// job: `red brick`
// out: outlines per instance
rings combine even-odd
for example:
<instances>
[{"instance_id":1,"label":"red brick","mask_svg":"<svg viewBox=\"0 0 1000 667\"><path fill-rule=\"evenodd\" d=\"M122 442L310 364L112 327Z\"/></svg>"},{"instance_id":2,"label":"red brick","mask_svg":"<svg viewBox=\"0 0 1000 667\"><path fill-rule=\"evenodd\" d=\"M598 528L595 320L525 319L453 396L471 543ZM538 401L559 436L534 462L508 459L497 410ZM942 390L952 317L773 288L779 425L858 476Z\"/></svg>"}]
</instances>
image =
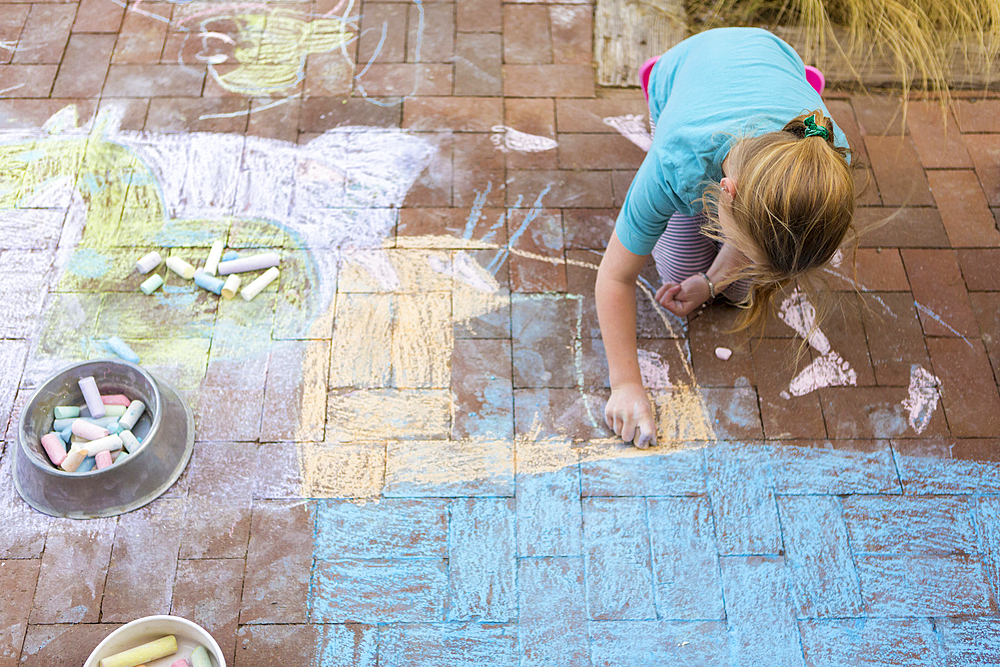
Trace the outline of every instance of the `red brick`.
<instances>
[{"instance_id":1,"label":"red brick","mask_svg":"<svg viewBox=\"0 0 1000 667\"><path fill-rule=\"evenodd\" d=\"M485 192L488 185L493 184L485 200L485 206L503 206L505 199L505 168L503 155L492 142L489 135L467 133L454 135L454 173L453 188L454 206L472 206L476 200L477 192ZM526 201L525 206L532 205Z\"/></svg>"},{"instance_id":2,"label":"red brick","mask_svg":"<svg viewBox=\"0 0 1000 667\"><path fill-rule=\"evenodd\" d=\"M21 560L0 560L0 627L5 628L0 638L0 667L16 667L27 628L28 617L39 573L40 559L25 559Z\"/></svg>"},{"instance_id":3,"label":"red brick","mask_svg":"<svg viewBox=\"0 0 1000 667\"><path fill-rule=\"evenodd\" d=\"M352 93L354 86L354 52L357 47L355 41L345 46L348 53L347 59L339 48L325 53L312 53L307 56L304 85L305 96L346 96Z\"/></svg>"},{"instance_id":4,"label":"red brick","mask_svg":"<svg viewBox=\"0 0 1000 667\"><path fill-rule=\"evenodd\" d=\"M882 201L874 175L871 169L863 166L853 170L852 174L854 182L856 200L857 206L882 206Z\"/></svg>"},{"instance_id":5,"label":"red brick","mask_svg":"<svg viewBox=\"0 0 1000 667\"><path fill-rule=\"evenodd\" d=\"M563 169L612 169L633 170L637 169L647 154L632 142L620 134L559 134L558 139L559 166Z\"/></svg>"},{"instance_id":6,"label":"red brick","mask_svg":"<svg viewBox=\"0 0 1000 667\"><path fill-rule=\"evenodd\" d=\"M312 97L301 101L299 120L299 130L303 132L323 132L340 126L358 126L392 128L400 126L401 110L398 105L381 106L360 98Z\"/></svg>"},{"instance_id":7,"label":"red brick","mask_svg":"<svg viewBox=\"0 0 1000 667\"><path fill-rule=\"evenodd\" d=\"M115 41L115 35L77 34L71 36L51 95L59 97L98 97L103 87L110 60L111 51Z\"/></svg>"},{"instance_id":8,"label":"red brick","mask_svg":"<svg viewBox=\"0 0 1000 667\"><path fill-rule=\"evenodd\" d=\"M43 97L49 97L52 86L58 69L58 65L2 65L0 71L0 97L34 98Z\"/></svg>"},{"instance_id":9,"label":"red brick","mask_svg":"<svg viewBox=\"0 0 1000 667\"><path fill-rule=\"evenodd\" d=\"M612 172L612 184L614 195L614 206L620 208L624 203L628 191L635 177L636 170L629 170L627 171L616 171Z\"/></svg>"},{"instance_id":10,"label":"red brick","mask_svg":"<svg viewBox=\"0 0 1000 667\"><path fill-rule=\"evenodd\" d=\"M503 14L504 54L504 63L513 64L534 64L543 65L552 63L552 44L549 29L549 10L541 5L527 5L505 4Z\"/></svg>"},{"instance_id":11,"label":"red brick","mask_svg":"<svg viewBox=\"0 0 1000 667\"><path fill-rule=\"evenodd\" d=\"M997 120L1000 116L1000 100L994 99L986 100L959 100L954 103L954 113L962 133L985 133L997 131Z\"/></svg>"},{"instance_id":12,"label":"red brick","mask_svg":"<svg viewBox=\"0 0 1000 667\"><path fill-rule=\"evenodd\" d=\"M170 133L177 132L219 132L244 134L248 121L249 101L245 98L233 98L205 98L189 99L155 98L150 101L145 126L146 131ZM205 118L201 116L215 116L220 114L224 117Z\"/></svg>"},{"instance_id":13,"label":"red brick","mask_svg":"<svg viewBox=\"0 0 1000 667\"><path fill-rule=\"evenodd\" d=\"M73 26L73 32L90 33L118 33L122 22L125 7L106 0L81 0Z\"/></svg>"},{"instance_id":14,"label":"red brick","mask_svg":"<svg viewBox=\"0 0 1000 667\"><path fill-rule=\"evenodd\" d=\"M888 206L914 206L935 204L911 137L899 137L865 136L866 148L875 176L882 202Z\"/></svg>"},{"instance_id":15,"label":"red brick","mask_svg":"<svg viewBox=\"0 0 1000 667\"><path fill-rule=\"evenodd\" d=\"M108 109L122 109L122 120L119 128L126 131L141 131L144 127L149 105L149 99L112 99L101 100L98 107L98 112Z\"/></svg>"},{"instance_id":16,"label":"red brick","mask_svg":"<svg viewBox=\"0 0 1000 667\"><path fill-rule=\"evenodd\" d=\"M967 247L1000 246L1000 234L997 230L994 218L975 173L970 170L954 170L942 171L932 170L927 172L928 179L952 247Z\"/></svg>"},{"instance_id":17,"label":"red brick","mask_svg":"<svg viewBox=\"0 0 1000 667\"><path fill-rule=\"evenodd\" d=\"M1000 265L1000 249L958 249L957 255L968 291L995 291L1000 292L1000 273L997 269Z\"/></svg>"},{"instance_id":18,"label":"red brick","mask_svg":"<svg viewBox=\"0 0 1000 667\"><path fill-rule=\"evenodd\" d=\"M852 97L851 101L862 135L895 136L910 134L904 123L903 99L895 95L865 95Z\"/></svg>"},{"instance_id":19,"label":"red brick","mask_svg":"<svg viewBox=\"0 0 1000 667\"><path fill-rule=\"evenodd\" d=\"M312 561L315 508L312 503L299 500L289 501L257 500L254 506L245 580L239 623L304 623L307 618L307 599Z\"/></svg>"},{"instance_id":20,"label":"red brick","mask_svg":"<svg viewBox=\"0 0 1000 667\"><path fill-rule=\"evenodd\" d=\"M253 443L199 443L189 465L189 485L183 540L179 552L179 558L243 558L246 554L250 523L252 488L257 446Z\"/></svg>"},{"instance_id":21,"label":"red brick","mask_svg":"<svg viewBox=\"0 0 1000 667\"><path fill-rule=\"evenodd\" d=\"M446 207L453 205L453 172L454 134L449 132L424 133L420 135L423 140L428 142L435 148L429 164L419 176L407 194L403 208L413 206ZM487 183L477 184L481 190L485 190Z\"/></svg>"},{"instance_id":22,"label":"red brick","mask_svg":"<svg viewBox=\"0 0 1000 667\"><path fill-rule=\"evenodd\" d=\"M567 248L596 249L602 250L606 247L614 228L618 211L614 209L567 209L563 212L565 244ZM595 261L600 261L600 256L594 256Z\"/></svg>"},{"instance_id":23,"label":"red brick","mask_svg":"<svg viewBox=\"0 0 1000 667\"><path fill-rule=\"evenodd\" d=\"M840 291L853 291L857 289L864 291L909 291L909 285L899 252L896 248L883 249L859 248L856 253L849 250L845 251L840 266L831 268L840 278L827 278L832 289Z\"/></svg>"},{"instance_id":24,"label":"red brick","mask_svg":"<svg viewBox=\"0 0 1000 667\"><path fill-rule=\"evenodd\" d=\"M559 132L566 133L618 133L615 129L603 122L604 118L631 114L646 117L650 113L641 93L591 99L556 99L556 119Z\"/></svg>"},{"instance_id":25,"label":"red brick","mask_svg":"<svg viewBox=\"0 0 1000 667\"><path fill-rule=\"evenodd\" d=\"M578 442L615 436L607 428L602 418L604 407L611 391L589 391L585 396L576 388L536 389L514 389L515 429L518 435L531 433L534 437L542 439L552 437L568 438Z\"/></svg>"},{"instance_id":26,"label":"red brick","mask_svg":"<svg viewBox=\"0 0 1000 667\"><path fill-rule=\"evenodd\" d=\"M958 437L1000 437L1000 395L985 351L980 340L942 339L927 339L927 345L934 367L934 372L941 380L941 399L952 434Z\"/></svg>"},{"instance_id":27,"label":"red brick","mask_svg":"<svg viewBox=\"0 0 1000 667\"><path fill-rule=\"evenodd\" d=\"M983 341L992 364L995 378L1000 385L1000 293L993 292L989 293L974 293L970 295L973 310L976 314Z\"/></svg>"},{"instance_id":28,"label":"red brick","mask_svg":"<svg viewBox=\"0 0 1000 667\"><path fill-rule=\"evenodd\" d=\"M589 65L512 65L502 66L504 96L517 97L593 97L595 93L593 68Z\"/></svg>"},{"instance_id":29,"label":"red brick","mask_svg":"<svg viewBox=\"0 0 1000 667\"><path fill-rule=\"evenodd\" d=\"M403 208L400 212L400 219L397 232L398 247L412 247L420 243L421 236L446 236L455 238L457 247L462 243L457 240L464 237L467 230L471 211L466 207L461 208ZM507 242L506 227L501 220L506 218L504 208L481 208L475 220L469 238L473 240L484 240L501 245Z\"/></svg>"},{"instance_id":30,"label":"red brick","mask_svg":"<svg viewBox=\"0 0 1000 667\"><path fill-rule=\"evenodd\" d=\"M455 52L455 4L449 2L437 4L426 4L421 7L409 5L409 31L407 39L406 62L437 63L452 63ZM419 33L422 13L422 32Z\"/></svg>"},{"instance_id":31,"label":"red brick","mask_svg":"<svg viewBox=\"0 0 1000 667\"><path fill-rule=\"evenodd\" d=\"M33 4L22 30L12 62L30 64L51 64L60 63L76 13L76 6L71 4Z\"/></svg>"},{"instance_id":32,"label":"red brick","mask_svg":"<svg viewBox=\"0 0 1000 667\"><path fill-rule=\"evenodd\" d=\"M749 334L745 331L734 331L740 311L734 307L723 305L718 305L703 310L689 318L689 343L692 367L697 384L704 387L736 387L740 383L749 381L750 386L756 385L753 363L750 353ZM717 347L724 347L732 350L732 356L726 361L719 359L715 352Z\"/></svg>"},{"instance_id":33,"label":"red brick","mask_svg":"<svg viewBox=\"0 0 1000 667\"><path fill-rule=\"evenodd\" d=\"M302 100L298 98L286 98L279 104L274 104L275 100L268 98L259 98L251 100L251 111L247 131L247 135L296 143L298 135L299 117Z\"/></svg>"},{"instance_id":34,"label":"red brick","mask_svg":"<svg viewBox=\"0 0 1000 667\"><path fill-rule=\"evenodd\" d=\"M532 99L527 98L504 99L506 126L520 132L555 139L555 121L553 100L545 98ZM508 151L506 164L508 169L556 169L558 165L558 155L556 149L532 152Z\"/></svg>"},{"instance_id":35,"label":"red brick","mask_svg":"<svg viewBox=\"0 0 1000 667\"><path fill-rule=\"evenodd\" d=\"M6 42L10 44L16 44L19 38L31 7L31 5L23 4L5 4L0 6L0 41ZM13 57L15 50L0 50L0 64L9 63Z\"/></svg>"},{"instance_id":36,"label":"red brick","mask_svg":"<svg viewBox=\"0 0 1000 667\"><path fill-rule=\"evenodd\" d=\"M955 336L978 337L978 329L970 307L968 297L954 250L933 250L905 249L901 251L916 302L936 315L948 325L942 325L937 319L918 307L925 336Z\"/></svg>"},{"instance_id":37,"label":"red brick","mask_svg":"<svg viewBox=\"0 0 1000 667\"><path fill-rule=\"evenodd\" d=\"M361 667L375 667L379 626L350 624L271 625L253 625L241 627L238 634L239 650L236 655L235 667L272 667L276 665L307 665L315 663L319 655L334 655L346 665Z\"/></svg>"},{"instance_id":38,"label":"red brick","mask_svg":"<svg viewBox=\"0 0 1000 667\"><path fill-rule=\"evenodd\" d=\"M869 353L874 369L877 384L881 386L909 386L912 365L917 365L930 370L930 363L926 351L923 334L912 297L909 293L862 294L862 314L869 347Z\"/></svg>"},{"instance_id":39,"label":"red brick","mask_svg":"<svg viewBox=\"0 0 1000 667\"><path fill-rule=\"evenodd\" d=\"M862 308L855 293L846 293L829 305L830 309L821 323L821 329L830 342L832 350L839 354L857 372L857 386L869 386L875 384L875 377L868 351L866 335L862 321Z\"/></svg>"},{"instance_id":40,"label":"red brick","mask_svg":"<svg viewBox=\"0 0 1000 667\"><path fill-rule=\"evenodd\" d=\"M867 163L867 157L863 137L852 107L849 100L825 100L826 105L835 123L846 135L853 153L852 158L852 164Z\"/></svg>"},{"instance_id":41,"label":"red brick","mask_svg":"<svg viewBox=\"0 0 1000 667\"><path fill-rule=\"evenodd\" d=\"M261 435L261 441L322 441L324 429L326 388L330 353L329 342L317 340L307 341L293 340L274 343L271 348L266 383ZM305 367L310 351L314 360L318 355L320 360L314 363L322 368L318 378L311 380L304 379L290 370ZM300 417L293 419L288 419L288 405L300 406ZM281 277L286 278L289 272L285 271ZM305 287L297 291L302 292L309 288Z\"/></svg>"},{"instance_id":42,"label":"red brick","mask_svg":"<svg viewBox=\"0 0 1000 667\"><path fill-rule=\"evenodd\" d=\"M502 7L501 0L462 0L456 3L457 12L456 19L458 32L500 32L502 28Z\"/></svg>"},{"instance_id":43,"label":"red brick","mask_svg":"<svg viewBox=\"0 0 1000 667\"><path fill-rule=\"evenodd\" d=\"M182 560L178 562L170 613L193 621L208 631L218 643L228 664L233 663L236 640L237 626L246 562L241 559L206 559L202 560Z\"/></svg>"},{"instance_id":44,"label":"red brick","mask_svg":"<svg viewBox=\"0 0 1000 667\"><path fill-rule=\"evenodd\" d=\"M965 494L979 492L994 494L1000 490L1000 480L996 473L1000 468L1000 451L996 446L996 439L938 438L907 440L893 440L891 444L905 493L915 495L938 494Z\"/></svg>"},{"instance_id":45,"label":"red brick","mask_svg":"<svg viewBox=\"0 0 1000 667\"><path fill-rule=\"evenodd\" d=\"M452 91L452 69L451 65L431 64L375 64L370 67L368 73L357 82L369 96L437 96L450 95Z\"/></svg>"},{"instance_id":46,"label":"red brick","mask_svg":"<svg viewBox=\"0 0 1000 667\"><path fill-rule=\"evenodd\" d=\"M958 126L950 110L933 101L910 101L907 113L907 122L912 130L911 136L925 168L971 168L973 164Z\"/></svg>"},{"instance_id":47,"label":"red brick","mask_svg":"<svg viewBox=\"0 0 1000 667\"><path fill-rule=\"evenodd\" d=\"M386 63L403 63L405 56L405 42L407 14L407 6L403 4L391 3L365 2L360 23L358 60L363 66L369 62ZM382 42L381 49L376 52L380 42ZM385 30L385 38L383 42L383 30Z\"/></svg>"},{"instance_id":48,"label":"red brick","mask_svg":"<svg viewBox=\"0 0 1000 667\"><path fill-rule=\"evenodd\" d=\"M566 269L563 252L562 220L559 210L545 210L527 209L512 209L508 211L507 224L508 234L514 249L535 255L540 255L555 261L550 262L535 258L522 256L512 253L510 257L510 284L513 292L565 292L567 288Z\"/></svg>"},{"instance_id":49,"label":"red brick","mask_svg":"<svg viewBox=\"0 0 1000 667\"><path fill-rule=\"evenodd\" d=\"M985 193L990 206L1000 206L1000 134L991 134L989 135L977 135L974 141L967 142L970 154L975 165L977 175Z\"/></svg>"},{"instance_id":50,"label":"red brick","mask_svg":"<svg viewBox=\"0 0 1000 667\"><path fill-rule=\"evenodd\" d=\"M164 49L164 45L173 5L165 2L150 2L143 4L143 12L128 12L124 17L112 58L114 64L131 64L138 65L159 63ZM200 40L188 39L192 47ZM200 62L192 61L187 64L197 66Z\"/></svg>"},{"instance_id":51,"label":"red brick","mask_svg":"<svg viewBox=\"0 0 1000 667\"><path fill-rule=\"evenodd\" d=\"M901 402L909 396L904 387L838 387L820 390L827 430L831 439L882 439L891 437L908 438L922 436L947 435L947 426L942 411L935 411L928 425L922 434L917 434L908 424L908 413Z\"/></svg>"},{"instance_id":52,"label":"red brick","mask_svg":"<svg viewBox=\"0 0 1000 667\"><path fill-rule=\"evenodd\" d=\"M521 195L526 202L532 202L545 189L551 187L545 196L544 205L551 207L576 208L606 208L612 205L613 197L609 172L539 171L524 171L510 170L507 174L508 201L513 204Z\"/></svg>"},{"instance_id":53,"label":"red brick","mask_svg":"<svg viewBox=\"0 0 1000 667\"><path fill-rule=\"evenodd\" d=\"M949 246L948 238L939 212L934 208L915 208L861 207L856 210L855 224L861 235L859 244L863 247L921 247L940 248Z\"/></svg>"},{"instance_id":54,"label":"red brick","mask_svg":"<svg viewBox=\"0 0 1000 667\"><path fill-rule=\"evenodd\" d=\"M592 60L592 52L591 45L593 40L592 11L591 6L579 6L557 5L549 7L550 19L550 28L552 44L552 61L556 64L571 64L588 65Z\"/></svg>"},{"instance_id":55,"label":"red brick","mask_svg":"<svg viewBox=\"0 0 1000 667\"><path fill-rule=\"evenodd\" d=\"M511 344L509 340L467 339L455 341L452 356L451 389L454 397L454 416L451 433L454 440L473 438L488 428L492 438L513 439L513 404L512 389Z\"/></svg>"},{"instance_id":56,"label":"red brick","mask_svg":"<svg viewBox=\"0 0 1000 667\"><path fill-rule=\"evenodd\" d=\"M812 360L807 351L796 364L799 340L752 339L750 348L753 361L764 434L767 439L814 439L826 437L826 430L817 392L797 397L785 398L790 381Z\"/></svg>"},{"instance_id":57,"label":"red brick","mask_svg":"<svg viewBox=\"0 0 1000 667\"><path fill-rule=\"evenodd\" d=\"M403 128L418 131L453 130L459 132L489 132L495 126L501 124L503 116L502 100L465 97L453 97L435 98L421 97L405 99L403 103Z\"/></svg>"},{"instance_id":58,"label":"red brick","mask_svg":"<svg viewBox=\"0 0 1000 667\"><path fill-rule=\"evenodd\" d=\"M455 74L454 94L461 95L498 96L502 94L501 72L502 62L502 40L500 34L468 33L459 33L456 38L455 57Z\"/></svg>"},{"instance_id":59,"label":"red brick","mask_svg":"<svg viewBox=\"0 0 1000 667\"><path fill-rule=\"evenodd\" d=\"M82 665L96 646L106 637L121 626L117 624L98 624L45 625L30 625L26 634L20 667L50 667L54 665Z\"/></svg>"},{"instance_id":60,"label":"red brick","mask_svg":"<svg viewBox=\"0 0 1000 667\"><path fill-rule=\"evenodd\" d=\"M143 98L168 97L200 97L205 76L205 71L174 65L118 65L112 64L109 70L102 97L139 97Z\"/></svg>"}]
</instances>

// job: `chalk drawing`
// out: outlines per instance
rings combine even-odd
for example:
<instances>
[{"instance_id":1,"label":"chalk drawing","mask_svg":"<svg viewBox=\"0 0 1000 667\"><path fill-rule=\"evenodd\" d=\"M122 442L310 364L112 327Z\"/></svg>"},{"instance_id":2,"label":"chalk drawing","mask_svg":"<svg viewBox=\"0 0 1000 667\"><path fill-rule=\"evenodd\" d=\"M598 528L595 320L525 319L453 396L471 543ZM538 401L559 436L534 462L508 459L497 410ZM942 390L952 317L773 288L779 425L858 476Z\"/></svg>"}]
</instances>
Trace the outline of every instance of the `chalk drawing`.
<instances>
[{"instance_id":1,"label":"chalk drawing","mask_svg":"<svg viewBox=\"0 0 1000 667\"><path fill-rule=\"evenodd\" d=\"M809 343L821 356L814 360L791 381L787 390L781 394L786 399L792 396L801 396L821 388L837 386L857 385L857 374L839 354L831 349L830 342L816 324L816 311L802 292L797 289L781 304L779 317Z\"/></svg>"},{"instance_id":2,"label":"chalk drawing","mask_svg":"<svg viewBox=\"0 0 1000 667\"><path fill-rule=\"evenodd\" d=\"M637 115L629 114L627 115L608 117L604 118L603 122L613 128L645 152L647 152L651 149L653 137L646 129L643 123L643 116Z\"/></svg>"},{"instance_id":3,"label":"chalk drawing","mask_svg":"<svg viewBox=\"0 0 1000 667\"><path fill-rule=\"evenodd\" d=\"M939 390L941 383L939 379L921 366L914 364L911 368L911 373L908 391L908 398L903 400L902 405L909 413L909 424L918 435L927 428L940 399L940 394Z\"/></svg>"},{"instance_id":4,"label":"chalk drawing","mask_svg":"<svg viewBox=\"0 0 1000 667\"><path fill-rule=\"evenodd\" d=\"M514 151L519 152L541 152L554 149L558 146L556 141L547 137L528 134L503 125L492 126L491 142L502 152Z\"/></svg>"}]
</instances>

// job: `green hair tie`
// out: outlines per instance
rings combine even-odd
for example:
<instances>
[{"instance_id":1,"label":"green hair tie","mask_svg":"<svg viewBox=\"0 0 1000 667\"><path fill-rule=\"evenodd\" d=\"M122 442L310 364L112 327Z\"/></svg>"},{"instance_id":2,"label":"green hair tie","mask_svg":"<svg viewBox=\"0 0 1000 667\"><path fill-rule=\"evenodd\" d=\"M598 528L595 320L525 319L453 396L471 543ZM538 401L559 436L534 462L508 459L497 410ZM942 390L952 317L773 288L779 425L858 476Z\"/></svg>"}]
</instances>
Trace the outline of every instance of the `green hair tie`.
<instances>
[{"instance_id":1,"label":"green hair tie","mask_svg":"<svg viewBox=\"0 0 1000 667\"><path fill-rule=\"evenodd\" d=\"M815 113L805 118L803 122L806 128L805 133L805 138L816 136L820 136L825 140L829 139L829 131L824 127L818 126L815 121Z\"/></svg>"}]
</instances>

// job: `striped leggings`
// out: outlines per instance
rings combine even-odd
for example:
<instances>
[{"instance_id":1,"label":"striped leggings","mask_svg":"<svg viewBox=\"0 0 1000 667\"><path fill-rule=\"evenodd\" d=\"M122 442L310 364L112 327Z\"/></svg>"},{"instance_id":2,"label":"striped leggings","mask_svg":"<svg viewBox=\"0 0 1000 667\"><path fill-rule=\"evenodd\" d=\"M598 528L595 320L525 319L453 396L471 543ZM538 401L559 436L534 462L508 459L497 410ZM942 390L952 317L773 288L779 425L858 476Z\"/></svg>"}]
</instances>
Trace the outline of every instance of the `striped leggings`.
<instances>
[{"instance_id":1,"label":"striped leggings","mask_svg":"<svg viewBox=\"0 0 1000 667\"><path fill-rule=\"evenodd\" d=\"M707 272L718 253L718 247L715 241L701 233L701 227L706 221L705 215L686 216L675 213L668 222L667 228L660 237L652 251L652 255L662 282L671 282L678 283L700 272ZM731 301L736 302L742 301L749 293L750 281L746 279L735 281L721 292Z\"/></svg>"}]
</instances>

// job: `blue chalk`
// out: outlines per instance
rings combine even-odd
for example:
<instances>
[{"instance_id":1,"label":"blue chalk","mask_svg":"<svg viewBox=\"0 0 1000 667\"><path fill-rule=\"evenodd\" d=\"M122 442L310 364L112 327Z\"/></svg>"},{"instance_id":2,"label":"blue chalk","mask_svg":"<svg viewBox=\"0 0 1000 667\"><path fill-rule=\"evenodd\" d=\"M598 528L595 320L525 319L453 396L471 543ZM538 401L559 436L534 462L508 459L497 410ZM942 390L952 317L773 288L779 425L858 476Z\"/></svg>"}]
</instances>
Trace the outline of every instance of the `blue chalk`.
<instances>
[{"instance_id":1,"label":"blue chalk","mask_svg":"<svg viewBox=\"0 0 1000 667\"><path fill-rule=\"evenodd\" d=\"M94 469L96 465L95 457L87 457L79 466L76 471L78 473L88 472Z\"/></svg>"},{"instance_id":2,"label":"blue chalk","mask_svg":"<svg viewBox=\"0 0 1000 667\"><path fill-rule=\"evenodd\" d=\"M224 261L230 261L239 258L239 253L234 250L229 250L223 254L222 259Z\"/></svg>"},{"instance_id":3,"label":"blue chalk","mask_svg":"<svg viewBox=\"0 0 1000 667\"><path fill-rule=\"evenodd\" d=\"M54 419L52 430L57 431L63 431L71 427L72 423L77 420L75 418L68 418L64 419Z\"/></svg>"},{"instance_id":4,"label":"blue chalk","mask_svg":"<svg viewBox=\"0 0 1000 667\"><path fill-rule=\"evenodd\" d=\"M110 337L104 344L109 350L121 358L132 363L139 363L140 358L124 341L117 337Z\"/></svg>"},{"instance_id":5,"label":"blue chalk","mask_svg":"<svg viewBox=\"0 0 1000 667\"><path fill-rule=\"evenodd\" d=\"M224 281L202 271L195 273L194 280L195 284L204 289L221 296L221 294Z\"/></svg>"},{"instance_id":6,"label":"blue chalk","mask_svg":"<svg viewBox=\"0 0 1000 667\"><path fill-rule=\"evenodd\" d=\"M59 434L61 438L65 443L69 443L72 436L72 432L71 427L67 427L59 431Z\"/></svg>"}]
</instances>

